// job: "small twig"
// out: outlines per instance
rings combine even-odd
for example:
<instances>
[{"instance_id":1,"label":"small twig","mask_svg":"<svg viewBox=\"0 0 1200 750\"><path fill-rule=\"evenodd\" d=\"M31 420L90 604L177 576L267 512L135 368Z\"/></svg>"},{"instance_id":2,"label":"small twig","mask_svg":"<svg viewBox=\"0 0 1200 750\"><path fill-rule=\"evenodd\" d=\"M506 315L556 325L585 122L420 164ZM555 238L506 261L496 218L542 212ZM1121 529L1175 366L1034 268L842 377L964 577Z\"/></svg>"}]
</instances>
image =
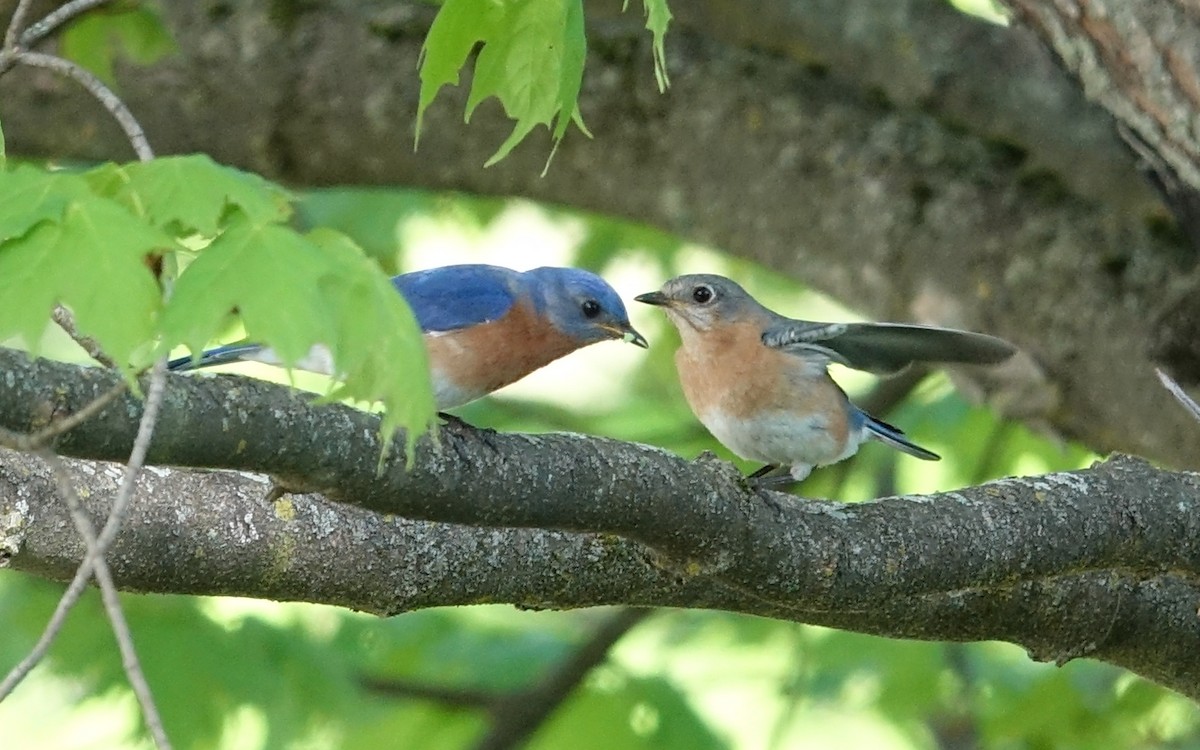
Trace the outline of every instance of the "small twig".
<instances>
[{"instance_id":1,"label":"small twig","mask_svg":"<svg viewBox=\"0 0 1200 750\"><path fill-rule=\"evenodd\" d=\"M1200 405L1183 391L1182 387L1173 379L1160 368L1156 368L1156 373L1162 384L1187 410L1195 419L1200 420Z\"/></svg>"},{"instance_id":2,"label":"small twig","mask_svg":"<svg viewBox=\"0 0 1200 750\"><path fill-rule=\"evenodd\" d=\"M170 750L171 746L133 644L132 634L122 608L115 583L102 551L98 549L98 542L93 524L84 509L62 459L51 451L43 450L40 455L50 467L55 478L59 494L65 499L71 516L76 528L85 541L89 557L93 558L93 574L99 586L103 602L122 656L122 665L140 705L145 721L156 746L161 750Z\"/></svg>"},{"instance_id":3,"label":"small twig","mask_svg":"<svg viewBox=\"0 0 1200 750\"><path fill-rule=\"evenodd\" d=\"M1007 421L997 421L992 430L986 435L978 462L970 476L969 483L973 485L981 484L989 479L994 478L996 461L1004 444L1009 438L1015 429L1015 424Z\"/></svg>"},{"instance_id":4,"label":"small twig","mask_svg":"<svg viewBox=\"0 0 1200 750\"><path fill-rule=\"evenodd\" d=\"M72 313L62 305L55 305L52 314L52 318L64 332L68 334L90 357L104 366L111 369L117 369L116 362L105 353L94 338L81 334L78 330Z\"/></svg>"},{"instance_id":5,"label":"small twig","mask_svg":"<svg viewBox=\"0 0 1200 750\"><path fill-rule=\"evenodd\" d=\"M10 50L15 49L18 41L18 36L20 33L33 0L20 0L12 16L4 38L3 49Z\"/></svg>"},{"instance_id":6,"label":"small twig","mask_svg":"<svg viewBox=\"0 0 1200 750\"><path fill-rule=\"evenodd\" d=\"M529 737L566 698L591 670L605 659L612 646L631 629L652 613L652 609L627 607L620 610L601 625L587 642L573 653L569 658L531 688L513 693L494 703L491 708L492 727L476 746L476 750L501 750L516 747Z\"/></svg>"},{"instance_id":7,"label":"small twig","mask_svg":"<svg viewBox=\"0 0 1200 750\"><path fill-rule=\"evenodd\" d=\"M131 635L105 556L124 520L137 478L147 454L165 392L166 358L161 358L152 368L145 406L123 480L100 535L96 535L92 522L83 511L78 495L61 461L49 451L45 454L78 530L86 542L87 553L36 644L26 657L0 682L0 700L10 694L24 677L42 660L91 577L95 577L122 656L124 670L141 707L145 721L158 749L168 750L171 746L134 648ZM96 76L70 61L51 55L25 51L64 23L109 0L72 0L21 33L31 0L20 0L7 30L0 54L0 73L13 63L53 70L76 81L92 94L120 125L139 159L147 162L155 157L142 128L127 106ZM124 391L124 381L75 414L60 420L33 436L21 436L27 447L41 446L93 415ZM117 364L106 355L95 340L79 333L70 312L60 305L55 307L53 318L92 358L112 369ZM11 437L6 431L0 438Z\"/></svg>"},{"instance_id":8,"label":"small twig","mask_svg":"<svg viewBox=\"0 0 1200 750\"><path fill-rule=\"evenodd\" d=\"M87 11L111 1L112 0L75 0L67 3L30 26L20 37L20 43L22 47L31 48L48 35L62 25L79 15Z\"/></svg>"},{"instance_id":9,"label":"small twig","mask_svg":"<svg viewBox=\"0 0 1200 750\"><path fill-rule=\"evenodd\" d=\"M908 398L926 377L930 374L931 370L927 365L912 365L897 375L880 380L870 392L856 402L861 409L869 414L883 418Z\"/></svg>"},{"instance_id":10,"label":"small twig","mask_svg":"<svg viewBox=\"0 0 1200 750\"><path fill-rule=\"evenodd\" d=\"M30 671L42 660L61 628L69 611L79 599L93 573L96 560L103 556L119 531L130 501L135 480L144 462L163 399L166 379L166 359L162 358L156 363L152 371L145 406L123 480L104 526L97 538L95 546L88 552L62 597L37 643L26 657L8 673L0 684L0 701L7 697Z\"/></svg>"},{"instance_id":11,"label":"small twig","mask_svg":"<svg viewBox=\"0 0 1200 750\"><path fill-rule=\"evenodd\" d=\"M99 79L87 70L65 59L51 55L33 52L19 52L13 58L14 62L32 67L49 69L70 77L81 85L99 101L117 121L125 133L139 159L146 161L153 159L153 152L139 123L121 99Z\"/></svg>"},{"instance_id":12,"label":"small twig","mask_svg":"<svg viewBox=\"0 0 1200 750\"><path fill-rule=\"evenodd\" d=\"M481 709L486 710L503 696L493 692L479 690L450 688L402 679L388 679L365 677L359 680L359 684L365 689L389 697L433 701L444 707L462 709Z\"/></svg>"},{"instance_id":13,"label":"small twig","mask_svg":"<svg viewBox=\"0 0 1200 750\"><path fill-rule=\"evenodd\" d=\"M545 722L548 716L571 695L574 689L595 666L605 659L612 646L631 629L651 614L653 609L630 607L623 607L601 624L587 641L569 657L531 687L501 694L478 690L441 687L400 679L363 678L360 682L366 689L396 697L435 701L453 708L486 710L492 719L491 728L476 746L477 750L501 750L517 746Z\"/></svg>"},{"instance_id":14,"label":"small twig","mask_svg":"<svg viewBox=\"0 0 1200 750\"><path fill-rule=\"evenodd\" d=\"M37 432L27 435L0 428L0 446L25 452L35 451L47 445L55 438L73 429L102 410L126 390L128 384L123 380L78 411L56 420Z\"/></svg>"}]
</instances>

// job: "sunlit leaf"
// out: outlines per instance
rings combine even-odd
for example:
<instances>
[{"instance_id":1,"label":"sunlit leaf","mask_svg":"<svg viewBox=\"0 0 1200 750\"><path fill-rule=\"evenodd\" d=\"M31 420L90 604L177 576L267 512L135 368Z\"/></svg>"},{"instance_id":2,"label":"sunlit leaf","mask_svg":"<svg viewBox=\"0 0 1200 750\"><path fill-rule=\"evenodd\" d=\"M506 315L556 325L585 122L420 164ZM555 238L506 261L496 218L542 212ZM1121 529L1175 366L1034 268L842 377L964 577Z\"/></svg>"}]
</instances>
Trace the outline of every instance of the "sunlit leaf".
<instances>
[{"instance_id":1,"label":"sunlit leaf","mask_svg":"<svg viewBox=\"0 0 1200 750\"><path fill-rule=\"evenodd\" d=\"M669 85L669 78L666 65L664 40L672 16L667 5L667 0L643 0L643 5L647 19L646 27L653 35L653 52L656 78L660 92L665 90Z\"/></svg>"},{"instance_id":2,"label":"sunlit leaf","mask_svg":"<svg viewBox=\"0 0 1200 750\"><path fill-rule=\"evenodd\" d=\"M89 171L85 176L96 191L121 201L137 214L145 216L155 225L184 234L193 232L208 236L216 234L234 207L255 223L282 222L290 215L289 193L256 175L216 163L205 154L167 157L124 165L107 164Z\"/></svg>"},{"instance_id":3,"label":"sunlit leaf","mask_svg":"<svg viewBox=\"0 0 1200 750\"><path fill-rule=\"evenodd\" d=\"M58 222L44 221L23 235L0 245L0 338L19 334L30 347L36 347L55 303L61 302L73 310L80 332L95 337L103 349L121 365L132 364L133 353L150 340L161 298L157 283L145 263L145 256L171 245L172 239L146 224L113 201L92 196L68 201Z\"/></svg>"},{"instance_id":4,"label":"sunlit leaf","mask_svg":"<svg viewBox=\"0 0 1200 750\"><path fill-rule=\"evenodd\" d=\"M459 72L476 43L481 43L466 109L467 120L481 101L493 96L500 101L507 115L515 121L513 131L486 163L488 167L506 156L537 124L549 126L555 143L562 139L569 121L578 120L577 102L586 51L581 0L524 0L499 4L485 0L447 0L440 10L423 47L422 80L417 126L419 138L423 113L443 84L457 84Z\"/></svg>"},{"instance_id":5,"label":"sunlit leaf","mask_svg":"<svg viewBox=\"0 0 1200 750\"><path fill-rule=\"evenodd\" d=\"M488 0L445 0L432 23L421 52L420 73L421 83L418 106L415 143L419 143L424 113L443 85L459 85L459 70L465 65L469 55L476 44L492 38L505 11L503 4Z\"/></svg>"},{"instance_id":6,"label":"sunlit leaf","mask_svg":"<svg viewBox=\"0 0 1200 750\"><path fill-rule=\"evenodd\" d=\"M391 284L349 239L327 230L307 237L280 225L255 223L239 212L229 225L179 277L171 300L161 317L165 347L183 344L198 352L220 332L235 309L250 340L270 346L285 364L293 364L318 344L330 348L341 384L333 395L382 402L386 410L382 423L386 440L398 426L408 429L409 445L434 419L433 399L423 345L413 316Z\"/></svg>"},{"instance_id":7,"label":"sunlit leaf","mask_svg":"<svg viewBox=\"0 0 1200 750\"><path fill-rule=\"evenodd\" d=\"M63 56L87 69L111 87L116 84L112 66L119 55L141 65L152 64L163 57L176 51L176 45L158 13L151 4L117 5L107 9L101 9L80 15L65 28L60 37L60 51Z\"/></svg>"},{"instance_id":8,"label":"sunlit leaf","mask_svg":"<svg viewBox=\"0 0 1200 750\"><path fill-rule=\"evenodd\" d=\"M383 434L390 437L398 427L408 427L408 447L410 451L416 436L434 422L435 415L434 402L425 347L413 313L391 283L350 239L330 230L318 230L308 237L336 262L336 273L324 275L319 283L323 299L328 306L332 327L331 350L344 378L330 398L349 398L384 403Z\"/></svg>"},{"instance_id":9,"label":"sunlit leaf","mask_svg":"<svg viewBox=\"0 0 1200 750\"><path fill-rule=\"evenodd\" d=\"M275 224L256 224L241 214L231 220L230 228L216 238L179 277L171 300L162 315L162 329L168 345L181 343L198 352L223 328L230 314L237 309L251 340L269 344L287 364L306 356L312 346L329 341L330 325L319 296L319 281L332 267L322 250L292 230Z\"/></svg>"},{"instance_id":10,"label":"sunlit leaf","mask_svg":"<svg viewBox=\"0 0 1200 750\"><path fill-rule=\"evenodd\" d=\"M0 172L0 243L23 234L39 222L60 219L71 200L89 197L88 185L77 176L65 173L53 173L26 165L19 165L11 171Z\"/></svg>"}]
</instances>

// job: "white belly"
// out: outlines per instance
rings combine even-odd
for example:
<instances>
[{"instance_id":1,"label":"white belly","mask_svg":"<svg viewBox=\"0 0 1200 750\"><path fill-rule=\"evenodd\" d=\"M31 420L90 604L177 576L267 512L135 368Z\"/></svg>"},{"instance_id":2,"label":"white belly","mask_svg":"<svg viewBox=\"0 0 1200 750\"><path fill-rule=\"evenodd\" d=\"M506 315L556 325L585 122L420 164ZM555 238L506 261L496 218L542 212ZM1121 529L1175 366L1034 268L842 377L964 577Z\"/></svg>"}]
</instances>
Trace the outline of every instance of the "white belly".
<instances>
[{"instance_id":1,"label":"white belly","mask_svg":"<svg viewBox=\"0 0 1200 750\"><path fill-rule=\"evenodd\" d=\"M834 463L854 454L862 440L862 434L851 434L845 445L841 445L829 434L826 417L820 415L800 416L786 412L772 412L750 420L731 418L721 411L713 411L699 417L702 422L718 441L742 458L771 464L790 465L802 464L816 466Z\"/></svg>"},{"instance_id":2,"label":"white belly","mask_svg":"<svg viewBox=\"0 0 1200 750\"><path fill-rule=\"evenodd\" d=\"M439 411L455 408L487 395L487 392L479 392L460 387L438 370L432 370L431 377L436 406Z\"/></svg>"},{"instance_id":3,"label":"white belly","mask_svg":"<svg viewBox=\"0 0 1200 750\"><path fill-rule=\"evenodd\" d=\"M328 347L319 344L312 347L306 355L291 366L296 369L330 375L334 374L332 355ZM278 366L282 366L283 362L272 348L264 348L260 350L242 355L242 359Z\"/></svg>"}]
</instances>

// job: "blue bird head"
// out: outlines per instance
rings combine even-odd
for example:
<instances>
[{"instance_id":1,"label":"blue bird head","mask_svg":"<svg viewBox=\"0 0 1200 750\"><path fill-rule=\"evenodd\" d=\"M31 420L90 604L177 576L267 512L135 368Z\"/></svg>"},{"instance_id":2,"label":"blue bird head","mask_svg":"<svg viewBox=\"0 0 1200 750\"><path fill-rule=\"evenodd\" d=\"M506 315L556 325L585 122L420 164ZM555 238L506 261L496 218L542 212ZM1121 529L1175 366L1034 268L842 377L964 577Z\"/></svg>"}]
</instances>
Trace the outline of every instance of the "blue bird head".
<instances>
[{"instance_id":1,"label":"blue bird head","mask_svg":"<svg viewBox=\"0 0 1200 750\"><path fill-rule=\"evenodd\" d=\"M611 339L621 339L647 349L648 344L644 337L633 328L629 321L627 312L618 294L608 283L593 273L579 269L551 267L541 267L526 272L525 276L530 282L538 307L558 330L585 344Z\"/></svg>"}]
</instances>

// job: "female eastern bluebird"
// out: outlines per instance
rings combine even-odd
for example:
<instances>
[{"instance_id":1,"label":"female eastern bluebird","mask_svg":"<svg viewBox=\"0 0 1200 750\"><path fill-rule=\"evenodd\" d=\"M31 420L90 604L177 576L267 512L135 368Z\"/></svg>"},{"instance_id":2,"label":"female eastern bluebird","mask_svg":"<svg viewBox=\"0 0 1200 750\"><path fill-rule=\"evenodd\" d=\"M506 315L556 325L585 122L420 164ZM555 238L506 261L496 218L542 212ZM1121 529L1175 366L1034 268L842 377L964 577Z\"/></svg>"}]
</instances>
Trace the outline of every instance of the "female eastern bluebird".
<instances>
[{"instance_id":1,"label":"female eastern bluebird","mask_svg":"<svg viewBox=\"0 0 1200 750\"><path fill-rule=\"evenodd\" d=\"M995 364L1011 356L1016 348L1001 339L981 334L935 327L895 324L809 322L784 317L762 306L734 281L717 275L684 275L668 281L660 290L635 297L638 302L661 306L680 333L682 343L675 358L685 396L695 415L720 442L742 458L768 463L752 476L758 478L790 466L790 480L801 481L816 467L835 463L855 454L863 441L871 437L923 460L937 460L941 457L908 441L902 431L859 410L827 373L830 362L882 374L894 373L915 362Z\"/></svg>"},{"instance_id":2,"label":"female eastern bluebird","mask_svg":"<svg viewBox=\"0 0 1200 750\"><path fill-rule=\"evenodd\" d=\"M442 410L465 404L513 382L567 354L598 341L619 338L645 348L648 342L630 325L625 307L614 289L597 275L580 269L543 267L524 272L488 265L466 263L399 275L391 281L412 309L423 332L429 359L437 409ZM245 341L206 351L195 360L188 357L172 360L167 367L179 371L245 360L281 365L279 357L269 348ZM318 345L293 367L326 374L334 372L330 351Z\"/></svg>"}]
</instances>

